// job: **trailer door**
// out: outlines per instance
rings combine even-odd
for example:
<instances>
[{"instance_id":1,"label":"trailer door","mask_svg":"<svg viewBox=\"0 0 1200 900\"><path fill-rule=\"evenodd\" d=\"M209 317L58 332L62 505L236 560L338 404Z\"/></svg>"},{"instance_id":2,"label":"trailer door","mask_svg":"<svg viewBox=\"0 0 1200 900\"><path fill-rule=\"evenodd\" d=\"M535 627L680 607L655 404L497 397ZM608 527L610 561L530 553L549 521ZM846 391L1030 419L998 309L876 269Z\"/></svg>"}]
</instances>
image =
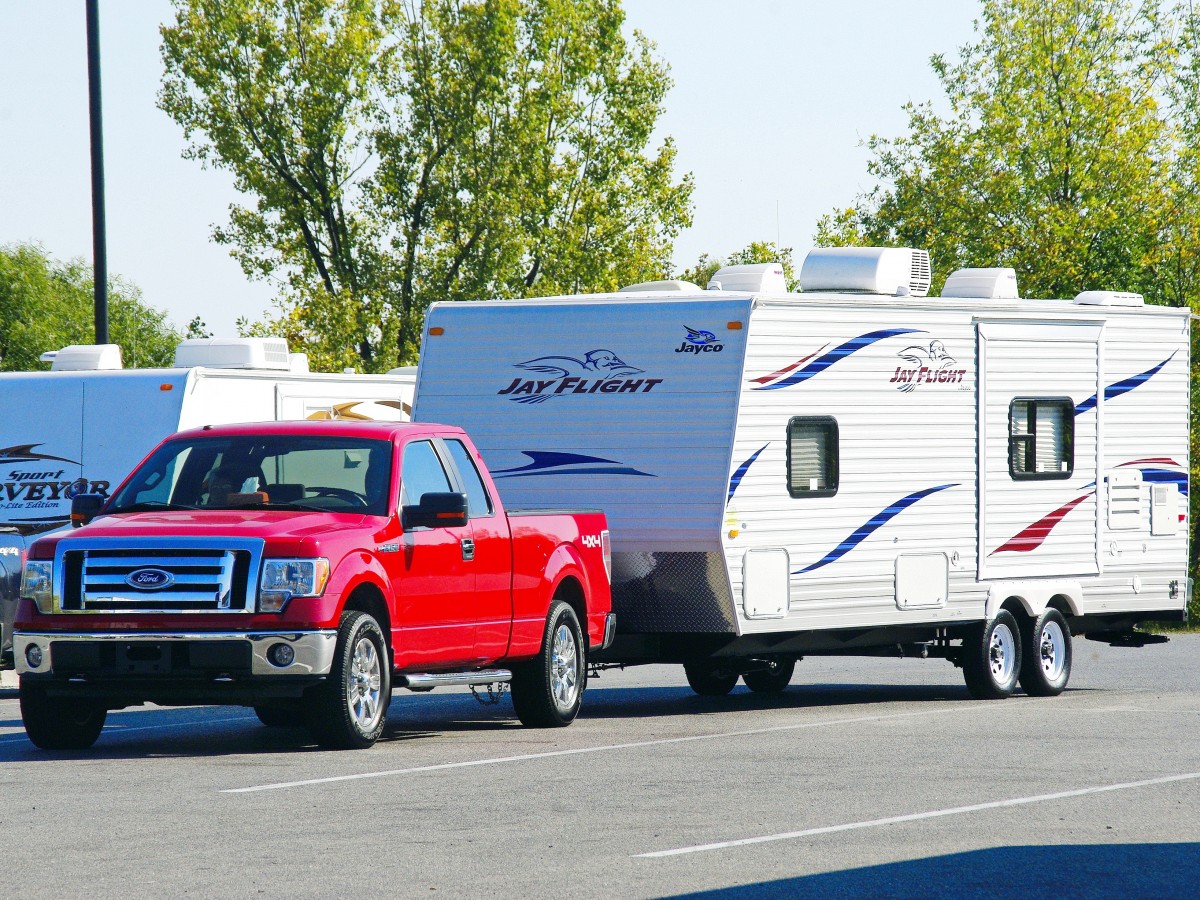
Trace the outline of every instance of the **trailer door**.
<instances>
[{"instance_id":1,"label":"trailer door","mask_svg":"<svg viewBox=\"0 0 1200 900\"><path fill-rule=\"evenodd\" d=\"M1095 402L1100 386L1101 324L1006 322L978 322L978 435L979 441L978 578L983 579L1085 575L1099 572L1096 482L1100 406Z\"/></svg>"}]
</instances>

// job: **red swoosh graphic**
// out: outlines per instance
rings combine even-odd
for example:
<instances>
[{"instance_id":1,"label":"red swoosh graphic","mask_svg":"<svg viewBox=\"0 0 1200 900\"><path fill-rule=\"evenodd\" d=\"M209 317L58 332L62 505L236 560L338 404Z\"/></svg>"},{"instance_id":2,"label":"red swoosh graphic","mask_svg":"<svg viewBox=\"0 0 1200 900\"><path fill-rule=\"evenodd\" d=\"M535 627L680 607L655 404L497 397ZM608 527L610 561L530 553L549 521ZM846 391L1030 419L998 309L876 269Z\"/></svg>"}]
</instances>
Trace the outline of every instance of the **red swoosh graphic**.
<instances>
[{"instance_id":1,"label":"red swoosh graphic","mask_svg":"<svg viewBox=\"0 0 1200 900\"><path fill-rule=\"evenodd\" d=\"M823 351L829 345L828 343L811 354L771 374L750 380L756 383L765 384L792 371L810 360L815 356Z\"/></svg>"},{"instance_id":2,"label":"red swoosh graphic","mask_svg":"<svg viewBox=\"0 0 1200 900\"><path fill-rule=\"evenodd\" d=\"M1170 458L1164 457L1159 458L1151 458L1136 460L1120 464L1116 467L1121 467L1132 466L1142 464L1162 464L1182 467L1179 463Z\"/></svg>"},{"instance_id":3,"label":"red swoosh graphic","mask_svg":"<svg viewBox=\"0 0 1200 900\"><path fill-rule=\"evenodd\" d=\"M1037 549L1044 541L1054 527L1070 512L1084 500L1096 492L1091 491L1052 512L1023 530L988 555L1003 552L1027 552Z\"/></svg>"}]
</instances>

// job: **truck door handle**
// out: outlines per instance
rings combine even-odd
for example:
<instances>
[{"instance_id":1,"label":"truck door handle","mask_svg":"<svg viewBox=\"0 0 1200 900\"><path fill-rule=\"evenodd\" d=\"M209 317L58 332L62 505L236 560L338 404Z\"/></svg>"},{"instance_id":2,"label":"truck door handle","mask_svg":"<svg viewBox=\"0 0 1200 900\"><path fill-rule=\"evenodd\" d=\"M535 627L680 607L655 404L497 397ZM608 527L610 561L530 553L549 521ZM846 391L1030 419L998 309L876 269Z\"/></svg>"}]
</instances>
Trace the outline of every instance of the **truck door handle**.
<instances>
[{"instance_id":1,"label":"truck door handle","mask_svg":"<svg viewBox=\"0 0 1200 900\"><path fill-rule=\"evenodd\" d=\"M460 542L462 553L462 557L464 561L469 561L473 560L475 552L475 544L472 538L463 538Z\"/></svg>"}]
</instances>

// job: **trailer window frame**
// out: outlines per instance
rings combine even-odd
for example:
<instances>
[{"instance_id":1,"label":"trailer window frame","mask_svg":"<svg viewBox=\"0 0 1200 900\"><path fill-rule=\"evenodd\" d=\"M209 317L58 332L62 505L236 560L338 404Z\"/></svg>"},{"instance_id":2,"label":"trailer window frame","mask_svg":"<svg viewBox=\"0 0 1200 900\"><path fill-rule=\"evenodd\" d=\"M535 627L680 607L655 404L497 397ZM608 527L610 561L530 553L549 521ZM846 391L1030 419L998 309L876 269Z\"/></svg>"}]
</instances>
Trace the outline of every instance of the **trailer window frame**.
<instances>
[{"instance_id":1,"label":"trailer window frame","mask_svg":"<svg viewBox=\"0 0 1200 900\"><path fill-rule=\"evenodd\" d=\"M837 420L831 416L794 416L788 419L785 436L786 452L786 484L789 495L794 499L829 497L836 495L840 486L840 434ZM795 485L793 477L793 430L799 427L807 427L822 430L824 439L824 453L819 462L826 483L825 487L810 489L798 489Z\"/></svg>"},{"instance_id":2,"label":"trailer window frame","mask_svg":"<svg viewBox=\"0 0 1200 900\"><path fill-rule=\"evenodd\" d=\"M1017 396L1010 400L1007 417L1008 439L1008 466L1010 477L1016 481L1066 480L1072 478L1074 469L1075 403L1069 396ZM1038 408L1058 409L1061 414L1062 432L1060 436L1061 452L1056 456L1060 468L1049 470L1038 471ZM1026 404L1024 429L1020 431L1013 430L1019 404ZM1018 447L1024 447L1025 465L1018 468Z\"/></svg>"}]
</instances>

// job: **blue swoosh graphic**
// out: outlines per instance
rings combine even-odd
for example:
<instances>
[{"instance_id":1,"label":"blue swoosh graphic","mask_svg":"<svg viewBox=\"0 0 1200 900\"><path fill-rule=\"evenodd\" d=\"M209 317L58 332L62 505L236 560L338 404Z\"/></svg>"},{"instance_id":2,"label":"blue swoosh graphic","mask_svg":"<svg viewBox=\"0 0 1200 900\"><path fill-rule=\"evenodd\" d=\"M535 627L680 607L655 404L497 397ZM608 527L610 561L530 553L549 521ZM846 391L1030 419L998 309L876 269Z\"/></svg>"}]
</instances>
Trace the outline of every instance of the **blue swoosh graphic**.
<instances>
[{"instance_id":1,"label":"blue swoosh graphic","mask_svg":"<svg viewBox=\"0 0 1200 900\"><path fill-rule=\"evenodd\" d=\"M947 484L921 490L908 495L876 514L869 520L858 528L819 561L791 574L803 574L834 562L856 547L866 538L901 512L921 499L939 491L956 486L958 484Z\"/></svg>"},{"instance_id":2,"label":"blue swoosh graphic","mask_svg":"<svg viewBox=\"0 0 1200 900\"><path fill-rule=\"evenodd\" d=\"M1116 397L1133 390L1143 384L1159 372L1174 357L1175 351L1169 357L1157 365L1146 371L1110 385L1104 389L1104 398L1106 402ZM1075 407L1075 414L1079 415L1092 409L1097 405L1098 395L1093 395Z\"/></svg>"},{"instance_id":3,"label":"blue swoosh graphic","mask_svg":"<svg viewBox=\"0 0 1200 900\"><path fill-rule=\"evenodd\" d=\"M523 455L529 457L531 462L524 466L492 471L493 478L539 475L572 474L618 474L657 477L651 473L645 473L614 460L573 453L549 451L522 451Z\"/></svg>"},{"instance_id":4,"label":"blue swoosh graphic","mask_svg":"<svg viewBox=\"0 0 1200 900\"><path fill-rule=\"evenodd\" d=\"M847 341L786 378L776 383L753 388L753 390L773 390L788 387L804 381L818 374L842 359L880 340L904 334L921 333L921 330L909 329L888 329L868 333Z\"/></svg>"},{"instance_id":5,"label":"blue swoosh graphic","mask_svg":"<svg viewBox=\"0 0 1200 900\"><path fill-rule=\"evenodd\" d=\"M1153 483L1167 483L1174 484L1183 495L1187 496L1189 491L1189 480L1187 474L1162 469L1140 468L1144 482Z\"/></svg>"},{"instance_id":6,"label":"blue swoosh graphic","mask_svg":"<svg viewBox=\"0 0 1200 900\"><path fill-rule=\"evenodd\" d=\"M730 479L727 495L726 506L730 502L742 479L750 467L764 450L770 445L770 442L764 445L741 464L733 474Z\"/></svg>"}]
</instances>

